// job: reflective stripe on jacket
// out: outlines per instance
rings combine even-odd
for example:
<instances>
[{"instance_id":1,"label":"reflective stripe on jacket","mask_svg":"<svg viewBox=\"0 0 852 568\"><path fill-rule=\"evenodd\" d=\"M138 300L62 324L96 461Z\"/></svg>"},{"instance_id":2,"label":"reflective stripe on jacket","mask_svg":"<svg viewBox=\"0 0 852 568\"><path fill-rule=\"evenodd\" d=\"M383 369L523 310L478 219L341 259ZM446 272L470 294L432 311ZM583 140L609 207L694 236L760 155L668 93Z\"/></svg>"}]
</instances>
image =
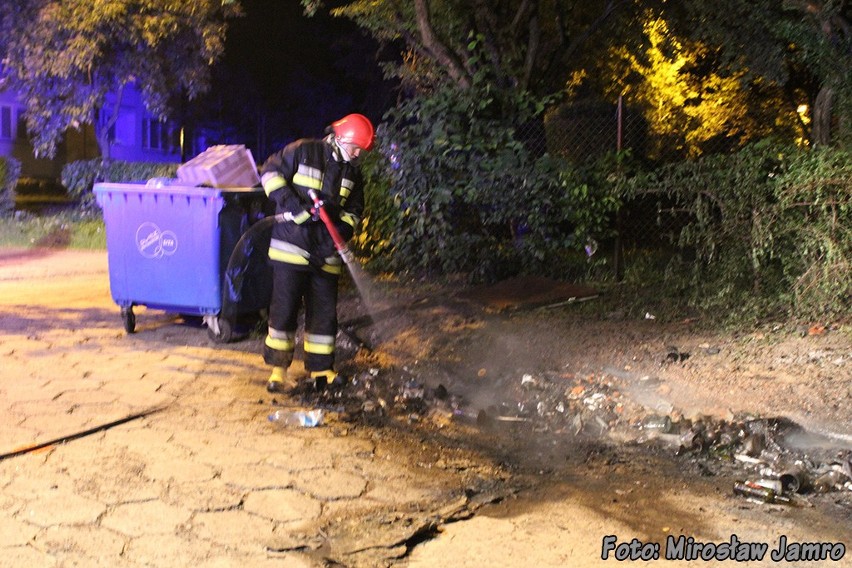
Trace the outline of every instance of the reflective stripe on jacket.
<instances>
[{"instance_id":1,"label":"reflective stripe on jacket","mask_svg":"<svg viewBox=\"0 0 852 568\"><path fill-rule=\"evenodd\" d=\"M308 265L308 259L324 259L329 272L340 271L339 258L330 235L322 222L312 220L310 210L314 205L307 191L316 191L343 238L347 240L352 236L360 220L364 205L362 178L357 168L350 163L337 159L329 138L321 140L305 139L296 141L269 157L261 168L261 178L264 189L276 208L276 213L291 213L294 221L278 223L273 228L269 255L272 260ZM327 261L332 258L337 260L332 264Z\"/></svg>"}]
</instances>

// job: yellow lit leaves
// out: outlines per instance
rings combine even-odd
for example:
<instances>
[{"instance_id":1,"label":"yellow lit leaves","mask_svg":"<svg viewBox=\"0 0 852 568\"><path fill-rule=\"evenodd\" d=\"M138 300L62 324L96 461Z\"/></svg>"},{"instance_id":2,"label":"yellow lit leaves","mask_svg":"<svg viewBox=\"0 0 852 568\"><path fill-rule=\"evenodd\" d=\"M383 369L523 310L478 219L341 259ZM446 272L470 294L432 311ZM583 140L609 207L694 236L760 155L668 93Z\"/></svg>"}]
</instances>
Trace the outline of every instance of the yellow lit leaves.
<instances>
[{"instance_id":1,"label":"yellow lit leaves","mask_svg":"<svg viewBox=\"0 0 852 568\"><path fill-rule=\"evenodd\" d=\"M742 73L725 76L706 68L709 55L703 45L684 42L674 36L664 20L651 17L646 20L643 27L647 48L638 55L624 47L611 50L611 71L614 77L621 77L622 94L629 94L633 103L641 105L650 128L654 133L667 138L678 148L693 156L701 155L702 144L718 136L732 136L747 128L747 97L740 83Z\"/></svg>"}]
</instances>

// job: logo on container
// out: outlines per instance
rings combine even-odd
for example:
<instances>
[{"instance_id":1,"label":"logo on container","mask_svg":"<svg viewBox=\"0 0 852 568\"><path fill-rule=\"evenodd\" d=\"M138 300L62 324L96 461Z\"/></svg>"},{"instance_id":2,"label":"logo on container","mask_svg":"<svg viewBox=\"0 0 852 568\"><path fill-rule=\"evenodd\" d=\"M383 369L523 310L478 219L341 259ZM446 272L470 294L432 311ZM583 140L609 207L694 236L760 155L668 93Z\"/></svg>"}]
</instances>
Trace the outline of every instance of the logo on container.
<instances>
[{"instance_id":1,"label":"logo on container","mask_svg":"<svg viewBox=\"0 0 852 568\"><path fill-rule=\"evenodd\" d=\"M156 224L149 222L145 222L136 230L136 246L142 256L146 258L160 258L174 254L178 246L178 242L176 234L172 231L162 231Z\"/></svg>"}]
</instances>

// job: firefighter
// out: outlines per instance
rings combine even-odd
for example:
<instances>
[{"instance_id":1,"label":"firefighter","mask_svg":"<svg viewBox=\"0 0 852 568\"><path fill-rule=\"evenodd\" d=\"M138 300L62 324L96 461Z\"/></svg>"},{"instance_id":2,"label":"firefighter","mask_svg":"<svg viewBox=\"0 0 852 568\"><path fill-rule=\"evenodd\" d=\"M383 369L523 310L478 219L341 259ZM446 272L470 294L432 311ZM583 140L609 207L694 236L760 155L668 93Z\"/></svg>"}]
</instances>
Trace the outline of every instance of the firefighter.
<instances>
[{"instance_id":1,"label":"firefighter","mask_svg":"<svg viewBox=\"0 0 852 568\"><path fill-rule=\"evenodd\" d=\"M305 329L304 338L305 366L318 390L343 386L346 380L334 371L338 281L344 268L328 229L321 220L310 191L314 191L345 241L351 238L359 222L364 204L362 181L357 161L360 154L373 148L374 129L369 119L360 114L350 114L331 124L325 139L299 139L270 156L261 168L261 182L266 193L285 220L274 225L268 254L273 268L273 289L269 312L269 326L263 349L263 360L273 368L266 387L269 392L280 392L294 353L298 314L303 303L305 311Z\"/></svg>"}]
</instances>

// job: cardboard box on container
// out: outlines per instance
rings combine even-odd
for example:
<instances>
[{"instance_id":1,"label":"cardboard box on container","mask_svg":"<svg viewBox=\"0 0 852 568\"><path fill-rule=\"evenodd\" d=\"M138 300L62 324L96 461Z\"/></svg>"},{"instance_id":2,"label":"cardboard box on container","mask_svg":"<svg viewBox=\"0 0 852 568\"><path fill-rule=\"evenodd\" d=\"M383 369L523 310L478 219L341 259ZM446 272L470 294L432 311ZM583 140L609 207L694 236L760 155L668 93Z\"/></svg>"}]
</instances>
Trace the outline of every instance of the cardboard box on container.
<instances>
[{"instance_id":1,"label":"cardboard box on container","mask_svg":"<svg viewBox=\"0 0 852 568\"><path fill-rule=\"evenodd\" d=\"M177 168L177 177L182 183L194 186L207 185L217 188L252 187L261 184L256 164L249 149L242 145L217 145L209 148Z\"/></svg>"}]
</instances>

